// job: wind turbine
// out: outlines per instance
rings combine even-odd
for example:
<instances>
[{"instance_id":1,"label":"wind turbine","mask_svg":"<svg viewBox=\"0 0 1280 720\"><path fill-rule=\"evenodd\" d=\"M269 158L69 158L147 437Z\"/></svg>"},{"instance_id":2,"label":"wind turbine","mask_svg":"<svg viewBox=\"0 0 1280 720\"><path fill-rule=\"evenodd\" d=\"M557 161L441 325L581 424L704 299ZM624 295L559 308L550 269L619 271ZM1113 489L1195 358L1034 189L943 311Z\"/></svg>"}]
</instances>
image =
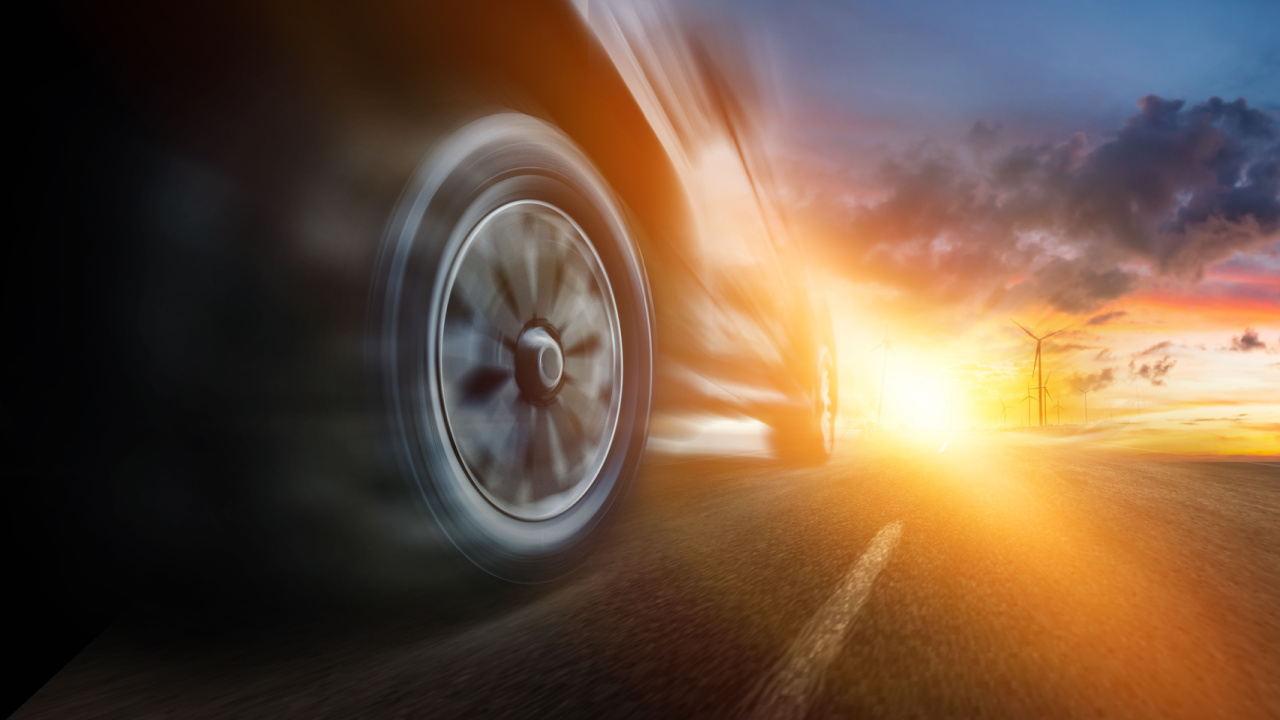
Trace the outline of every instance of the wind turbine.
<instances>
[{"instance_id":1,"label":"wind turbine","mask_svg":"<svg viewBox=\"0 0 1280 720\"><path fill-rule=\"evenodd\" d=\"M1084 407L1085 423L1088 424L1087 392L1077 386L1073 385L1071 386L1083 396L1084 402Z\"/></svg>"},{"instance_id":2,"label":"wind turbine","mask_svg":"<svg viewBox=\"0 0 1280 720\"><path fill-rule=\"evenodd\" d=\"M1041 389L1048 398L1049 402L1055 402L1052 394L1049 390L1049 381L1052 376L1052 370L1045 378L1043 387ZM1050 407L1046 407L1042 414L1042 421L1047 422L1048 418L1046 414L1054 408Z\"/></svg>"},{"instance_id":3,"label":"wind turbine","mask_svg":"<svg viewBox=\"0 0 1280 720\"><path fill-rule=\"evenodd\" d=\"M1027 427L1029 428L1031 425L1031 406L1030 401L1037 399L1029 393L1032 388L1028 388L1028 394L1023 398L1018 401L1019 402L1028 401L1028 416Z\"/></svg>"},{"instance_id":4,"label":"wind turbine","mask_svg":"<svg viewBox=\"0 0 1280 720\"><path fill-rule=\"evenodd\" d=\"M1007 411L1008 407L1001 398L998 401L1002 409L1002 423L1007 430L1007 426Z\"/></svg>"},{"instance_id":5,"label":"wind turbine","mask_svg":"<svg viewBox=\"0 0 1280 720\"><path fill-rule=\"evenodd\" d=\"M887 367L887 356L892 350L892 346L888 336L888 331L889 327L887 323L884 338L881 343L872 348L868 353L873 352L877 349L883 347L884 351L882 363L882 371L879 395L877 409L877 421L876 426L878 430L881 426L881 417L883 405L883 400L885 384L885 375Z\"/></svg>"},{"instance_id":6,"label":"wind turbine","mask_svg":"<svg viewBox=\"0 0 1280 720\"><path fill-rule=\"evenodd\" d=\"M1032 372L1036 374L1040 393L1039 402L1039 420L1041 427L1044 424L1046 412L1044 408L1043 399L1043 382L1039 382L1043 369L1041 350L1042 341L1066 329L1065 327L1043 336L1036 336L1030 330L1011 319L1011 321L1021 329L1029 336L1036 341L1035 356Z\"/></svg>"}]
</instances>

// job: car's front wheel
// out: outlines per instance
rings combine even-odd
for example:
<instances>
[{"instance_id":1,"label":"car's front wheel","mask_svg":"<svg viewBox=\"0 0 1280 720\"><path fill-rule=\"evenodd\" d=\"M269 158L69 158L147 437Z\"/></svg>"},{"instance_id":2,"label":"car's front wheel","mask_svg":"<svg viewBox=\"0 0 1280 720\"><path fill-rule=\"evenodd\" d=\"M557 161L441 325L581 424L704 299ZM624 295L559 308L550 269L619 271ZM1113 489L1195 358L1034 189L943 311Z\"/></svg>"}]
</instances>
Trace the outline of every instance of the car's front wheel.
<instances>
[{"instance_id":1,"label":"car's front wheel","mask_svg":"<svg viewBox=\"0 0 1280 720\"><path fill-rule=\"evenodd\" d=\"M614 512L637 467L646 438L652 381L652 311L643 265L622 207L587 157L566 136L548 124L523 114L504 113L473 121L440 143L418 170L398 206L387 233L375 296L377 355L397 453L438 524L461 553L484 570L509 580L530 581L557 576L577 561Z\"/></svg>"}]
</instances>

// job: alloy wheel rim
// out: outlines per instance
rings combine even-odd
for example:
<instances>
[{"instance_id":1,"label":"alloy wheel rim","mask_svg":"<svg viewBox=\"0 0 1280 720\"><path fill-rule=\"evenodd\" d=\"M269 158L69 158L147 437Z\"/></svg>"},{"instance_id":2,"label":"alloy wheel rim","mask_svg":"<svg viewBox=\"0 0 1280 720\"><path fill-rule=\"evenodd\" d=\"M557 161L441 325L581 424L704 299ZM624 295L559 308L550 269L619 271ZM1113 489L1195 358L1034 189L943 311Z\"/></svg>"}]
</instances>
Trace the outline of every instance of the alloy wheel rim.
<instances>
[{"instance_id":1,"label":"alloy wheel rim","mask_svg":"<svg viewBox=\"0 0 1280 720\"><path fill-rule=\"evenodd\" d=\"M550 519L570 509L592 488L608 456L620 416L623 360L618 310L604 265L584 231L561 209L541 201L515 201L492 210L479 221L454 256L445 284L437 340L437 375L445 427L465 483L501 512L523 521Z\"/></svg>"}]
</instances>

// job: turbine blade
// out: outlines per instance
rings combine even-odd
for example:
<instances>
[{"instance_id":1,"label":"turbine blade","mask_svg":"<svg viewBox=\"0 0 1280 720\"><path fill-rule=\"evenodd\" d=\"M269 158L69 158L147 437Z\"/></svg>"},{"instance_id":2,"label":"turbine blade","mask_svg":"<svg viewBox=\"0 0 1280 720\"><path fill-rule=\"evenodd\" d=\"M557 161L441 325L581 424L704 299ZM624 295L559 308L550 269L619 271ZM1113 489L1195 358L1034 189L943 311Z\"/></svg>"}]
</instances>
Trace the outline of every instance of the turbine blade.
<instances>
[{"instance_id":1,"label":"turbine blade","mask_svg":"<svg viewBox=\"0 0 1280 720\"><path fill-rule=\"evenodd\" d=\"M1039 340L1041 338L1038 338L1025 327L1018 323L1017 321L1010 318L1011 321L1021 329L1029 336L1035 339Z\"/></svg>"},{"instance_id":2,"label":"turbine blade","mask_svg":"<svg viewBox=\"0 0 1280 720\"><path fill-rule=\"evenodd\" d=\"M863 353L859 356L859 360L869 355L879 349L880 345L881 344L877 344Z\"/></svg>"}]
</instances>

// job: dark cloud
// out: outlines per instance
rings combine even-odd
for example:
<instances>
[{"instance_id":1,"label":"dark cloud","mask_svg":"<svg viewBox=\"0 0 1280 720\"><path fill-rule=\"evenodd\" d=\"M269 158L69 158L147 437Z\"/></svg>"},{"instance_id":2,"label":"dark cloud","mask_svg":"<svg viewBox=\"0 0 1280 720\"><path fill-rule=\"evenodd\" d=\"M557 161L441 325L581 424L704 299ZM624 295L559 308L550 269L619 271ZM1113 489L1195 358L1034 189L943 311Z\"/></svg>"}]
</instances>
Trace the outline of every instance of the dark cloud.
<instances>
[{"instance_id":1,"label":"dark cloud","mask_svg":"<svg viewBox=\"0 0 1280 720\"><path fill-rule=\"evenodd\" d=\"M1134 357L1140 357L1159 353L1173 346L1173 341L1162 341L1151 346L1139 352L1134 354Z\"/></svg>"},{"instance_id":2,"label":"dark cloud","mask_svg":"<svg viewBox=\"0 0 1280 720\"><path fill-rule=\"evenodd\" d=\"M1151 274L1198 279L1207 265L1264 245L1280 236L1280 143L1275 120L1240 99L1229 103L1216 98L1188 107L1184 101L1148 96L1138 101L1138 110L1114 136L1096 145L1079 133L1062 142L1022 146L996 153L997 131L981 121L970 128L965 141L977 159L969 159L937 144L924 144L883 164L870 186L883 189L883 199L868 205L850 204L838 189L827 204L836 225L837 242L855 273L907 289L935 301L987 299L988 303L1042 301L1068 313L1088 313L1136 289L1144 265ZM1124 315L1119 311L1094 316L1088 324L1101 324Z\"/></svg>"},{"instance_id":3,"label":"dark cloud","mask_svg":"<svg viewBox=\"0 0 1280 720\"><path fill-rule=\"evenodd\" d=\"M1091 326L1103 325L1108 323L1113 320L1121 318L1127 315L1127 311L1112 311L1096 315L1090 318L1085 324Z\"/></svg>"},{"instance_id":4,"label":"dark cloud","mask_svg":"<svg viewBox=\"0 0 1280 720\"><path fill-rule=\"evenodd\" d=\"M1154 386L1164 386L1165 378L1178 362L1166 356L1152 364L1144 363L1139 366L1134 359L1129 362L1129 376L1131 380L1137 378L1148 380Z\"/></svg>"},{"instance_id":5,"label":"dark cloud","mask_svg":"<svg viewBox=\"0 0 1280 720\"><path fill-rule=\"evenodd\" d=\"M1102 270L1093 267L1091 261L1054 258L1035 272L1035 280L1041 293L1054 307L1069 313L1080 313L1089 312L1099 304L1120 297L1133 290L1135 275L1118 268Z\"/></svg>"},{"instance_id":6,"label":"dark cloud","mask_svg":"<svg viewBox=\"0 0 1280 720\"><path fill-rule=\"evenodd\" d=\"M1148 96L1139 101L1139 114L1130 118L1116 139L1098 147L1067 186L1068 227L1076 232L1121 245L1134 256L1152 261L1159 272L1200 273L1206 263L1228 257L1232 252L1271 236L1280 221L1280 150L1272 118L1239 99L1228 104L1216 97L1186 110L1184 101Z\"/></svg>"},{"instance_id":7,"label":"dark cloud","mask_svg":"<svg viewBox=\"0 0 1280 720\"><path fill-rule=\"evenodd\" d=\"M1106 368L1100 372L1087 374L1073 373L1067 376L1067 383L1074 388L1087 392L1101 391L1112 385L1115 380L1115 372L1117 368Z\"/></svg>"},{"instance_id":8,"label":"dark cloud","mask_svg":"<svg viewBox=\"0 0 1280 720\"><path fill-rule=\"evenodd\" d=\"M983 158L988 151L996 146L1000 128L998 124L990 126L980 119L971 128L965 136L966 143L971 147L979 158Z\"/></svg>"},{"instance_id":9,"label":"dark cloud","mask_svg":"<svg viewBox=\"0 0 1280 720\"><path fill-rule=\"evenodd\" d=\"M1233 336L1229 349L1232 351L1243 352L1248 352L1256 350L1267 351L1267 345L1261 340L1257 331L1252 328L1246 328L1244 332L1241 336Z\"/></svg>"}]
</instances>

